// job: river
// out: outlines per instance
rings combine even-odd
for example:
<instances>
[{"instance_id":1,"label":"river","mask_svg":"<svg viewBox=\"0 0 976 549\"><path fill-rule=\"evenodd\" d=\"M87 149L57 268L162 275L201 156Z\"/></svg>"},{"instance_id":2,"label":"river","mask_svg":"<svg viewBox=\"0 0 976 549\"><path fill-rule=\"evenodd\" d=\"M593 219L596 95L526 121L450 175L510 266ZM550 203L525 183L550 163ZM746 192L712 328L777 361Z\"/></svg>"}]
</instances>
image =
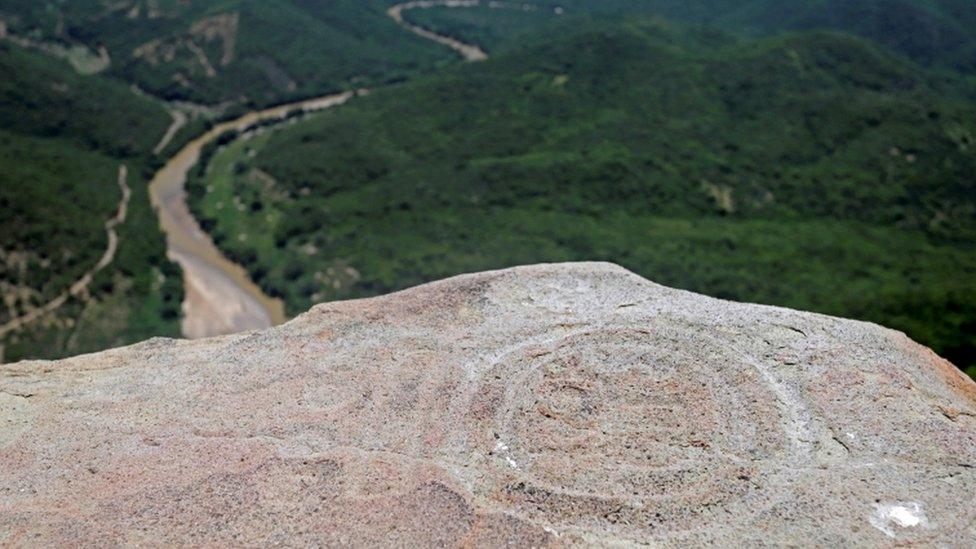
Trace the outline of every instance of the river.
<instances>
[{"instance_id":1,"label":"river","mask_svg":"<svg viewBox=\"0 0 976 549\"><path fill-rule=\"evenodd\" d=\"M198 162L203 148L224 133L232 130L243 131L259 122L284 118L291 110L300 109L310 112L325 109L344 103L355 96L355 92L346 92L252 112L231 121L221 123L186 145L156 173L149 185L150 197L166 236L168 257L182 266L185 292L183 307L182 332L185 337L198 338L264 328L284 322L286 318L282 301L265 294L250 278L244 268L230 260L220 251L191 214L186 201L185 185L188 173Z\"/></svg>"},{"instance_id":2,"label":"river","mask_svg":"<svg viewBox=\"0 0 976 549\"><path fill-rule=\"evenodd\" d=\"M245 268L228 259L217 247L190 212L186 200L185 185L189 171L198 163L202 150L222 134L232 130L243 131L259 122L281 119L297 108L312 112L340 105L362 92L348 92L320 97L245 114L239 118L218 124L186 145L155 174L149 185L150 199L158 214L167 242L167 256L182 267L185 293L181 329L184 337L193 339L266 328L287 321L283 302L266 294L250 278ZM478 48L408 23L400 16L404 10L437 6L454 7L474 7L478 2L448 0L443 2L409 2L391 7L387 14L408 31L452 48L469 61L486 59L487 55Z\"/></svg>"}]
</instances>

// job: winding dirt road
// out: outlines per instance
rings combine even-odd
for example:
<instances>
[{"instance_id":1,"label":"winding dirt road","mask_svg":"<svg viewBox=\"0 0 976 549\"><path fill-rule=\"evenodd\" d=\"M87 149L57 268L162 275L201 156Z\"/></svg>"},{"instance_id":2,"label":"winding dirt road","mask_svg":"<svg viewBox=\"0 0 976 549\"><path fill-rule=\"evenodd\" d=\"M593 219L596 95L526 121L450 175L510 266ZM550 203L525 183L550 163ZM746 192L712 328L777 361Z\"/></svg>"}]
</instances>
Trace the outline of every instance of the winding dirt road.
<instances>
[{"instance_id":1,"label":"winding dirt road","mask_svg":"<svg viewBox=\"0 0 976 549\"><path fill-rule=\"evenodd\" d=\"M95 275L113 262L117 251L119 238L116 230L117 226L125 221L132 192L126 182L128 173L126 165L120 165L117 182L121 192L121 198L116 213L104 223L108 239L106 249L98 262L91 269L87 271L66 290L46 304L23 315L0 325L0 339L10 332L18 329L60 309L70 297L78 296L87 291ZM2 356L0 356L0 363L2 363Z\"/></svg>"},{"instance_id":2,"label":"winding dirt road","mask_svg":"<svg viewBox=\"0 0 976 549\"><path fill-rule=\"evenodd\" d=\"M435 7L464 8L477 7L481 5L479 0L419 0L398 4L388 9L387 14L401 26L413 33L424 38L431 40L451 48L463 56L466 61L482 61L488 58L487 53L476 45L468 44L447 36L441 35L419 26L410 23L403 18L403 12L413 9L426 9Z\"/></svg>"},{"instance_id":3,"label":"winding dirt road","mask_svg":"<svg viewBox=\"0 0 976 549\"><path fill-rule=\"evenodd\" d=\"M180 110L171 108L169 111L173 121L153 150L154 154L159 155L173 139L178 131L188 122L188 117Z\"/></svg>"}]
</instances>

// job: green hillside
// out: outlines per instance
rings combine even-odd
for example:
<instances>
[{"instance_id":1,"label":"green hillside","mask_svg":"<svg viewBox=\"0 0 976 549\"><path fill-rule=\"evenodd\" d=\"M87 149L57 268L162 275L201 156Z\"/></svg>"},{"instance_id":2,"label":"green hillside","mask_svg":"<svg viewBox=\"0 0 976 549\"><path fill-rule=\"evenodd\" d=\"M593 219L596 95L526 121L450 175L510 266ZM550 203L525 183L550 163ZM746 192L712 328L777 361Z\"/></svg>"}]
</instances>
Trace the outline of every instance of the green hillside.
<instances>
[{"instance_id":1,"label":"green hillside","mask_svg":"<svg viewBox=\"0 0 976 549\"><path fill-rule=\"evenodd\" d=\"M216 154L207 175L194 182L192 203L222 248L245 264L268 291L283 296L293 314L318 301L373 295L453 274L541 261L614 260L657 282L727 298L769 303L876 321L903 330L964 366L976 364L976 108L957 81L928 78L914 67L862 40L821 32L744 42L712 31L691 31L645 21L578 29L577 34L385 90L277 133L240 141Z\"/></svg>"},{"instance_id":2,"label":"green hillside","mask_svg":"<svg viewBox=\"0 0 976 549\"><path fill-rule=\"evenodd\" d=\"M0 42L0 72L8 76L0 82L0 224L0 326L58 297L101 259L108 242L104 222L115 214L123 194L117 183L119 166L125 163L129 170L128 185L132 191L126 222L118 226L119 246L114 262L99 273L86 294L71 299L55 313L0 338L6 361L27 357L58 357L127 343L158 334L174 335L181 294L179 273L165 258L164 244L148 200L142 175L150 151L171 121L163 108L132 93L126 85L96 77L80 77L66 63Z\"/></svg>"},{"instance_id":3,"label":"green hillside","mask_svg":"<svg viewBox=\"0 0 976 549\"><path fill-rule=\"evenodd\" d=\"M490 9L485 2L481 7L468 9L435 8L408 12L408 19L423 26L495 49L517 45L532 34L556 25L557 33L579 25L586 18L633 14L658 15L667 19L754 35L768 35L788 31L821 29L847 32L875 42L926 66L956 69L971 73L976 72L976 10L968 0L626 0L565 0L557 2L495 2L501 9ZM560 17L553 12L558 7L564 16Z\"/></svg>"},{"instance_id":4,"label":"green hillside","mask_svg":"<svg viewBox=\"0 0 976 549\"><path fill-rule=\"evenodd\" d=\"M376 83L408 75L454 59L449 50L406 32L385 15L386 2L355 0L312 1L306 0L216 0L205 2L183 2L175 0L126 0L16 1L0 6L0 16L15 34L86 45L93 49L105 45L112 60L109 72L161 97L211 103L244 101L263 104L330 91L354 84Z\"/></svg>"}]
</instances>

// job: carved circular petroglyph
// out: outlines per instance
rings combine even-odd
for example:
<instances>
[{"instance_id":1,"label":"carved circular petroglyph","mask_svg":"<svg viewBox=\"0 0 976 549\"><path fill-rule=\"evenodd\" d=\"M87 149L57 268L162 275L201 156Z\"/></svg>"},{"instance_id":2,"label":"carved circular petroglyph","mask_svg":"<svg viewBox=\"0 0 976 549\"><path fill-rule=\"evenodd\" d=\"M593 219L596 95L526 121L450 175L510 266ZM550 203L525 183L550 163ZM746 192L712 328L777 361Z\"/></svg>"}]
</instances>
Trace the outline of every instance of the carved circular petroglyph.
<instances>
[{"instance_id":1,"label":"carved circular petroglyph","mask_svg":"<svg viewBox=\"0 0 976 549\"><path fill-rule=\"evenodd\" d=\"M505 503L540 521L598 525L644 538L649 528L675 532L699 527L717 512L745 519L764 507L753 479L756 462L799 460L790 432L791 414L761 366L703 337L688 337L689 330L659 332L641 328L621 327L575 332L548 344L529 345L498 360L483 380L510 380L491 408L498 442L493 452L519 480L510 484L502 497Z\"/></svg>"}]
</instances>

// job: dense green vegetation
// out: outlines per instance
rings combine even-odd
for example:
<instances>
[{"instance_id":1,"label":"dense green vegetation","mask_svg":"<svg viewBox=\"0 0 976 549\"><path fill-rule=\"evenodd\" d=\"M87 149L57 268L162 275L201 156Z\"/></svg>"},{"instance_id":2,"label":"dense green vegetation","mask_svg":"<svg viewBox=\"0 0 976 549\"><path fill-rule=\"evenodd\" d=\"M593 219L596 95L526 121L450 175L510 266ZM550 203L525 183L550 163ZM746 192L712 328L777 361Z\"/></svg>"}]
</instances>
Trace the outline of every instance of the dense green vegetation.
<instances>
[{"instance_id":1,"label":"dense green vegetation","mask_svg":"<svg viewBox=\"0 0 976 549\"><path fill-rule=\"evenodd\" d=\"M142 173L148 164L148 154L168 125L171 119L161 107L130 92L126 85L99 78L78 76L66 63L0 42L0 71L7 77L0 81L0 246L0 325L56 298L99 261L108 245L104 222L116 213L122 194L116 180L120 164L129 166L128 186L133 190L126 222L118 227L120 241L115 261L97 275L87 294L73 298L54 314L0 339L6 361L29 357L58 357L136 341L154 335L175 335L182 292L177 268L165 259L164 244L148 199Z\"/></svg>"},{"instance_id":2,"label":"dense green vegetation","mask_svg":"<svg viewBox=\"0 0 976 549\"><path fill-rule=\"evenodd\" d=\"M457 273L540 261L611 260L658 282L722 297L783 305L876 321L905 331L965 367L976 364L976 111L965 85L951 77L935 77L863 40L823 31L743 41L711 30L676 29L655 20L583 27L574 35L510 51L487 62L453 69L439 76L383 90L277 133L237 142L216 154L207 174L194 180L192 203L223 249L246 265L267 291L284 297L291 313L303 310L312 302L377 294Z\"/></svg>"},{"instance_id":3,"label":"dense green vegetation","mask_svg":"<svg viewBox=\"0 0 976 549\"><path fill-rule=\"evenodd\" d=\"M461 272L543 261L598 259L614 261L658 282L734 299L777 304L872 320L906 331L963 366L976 369L976 15L968 0L568 0L460 9L430 8L405 14L416 24L481 45L493 54L492 61L421 76L458 60L449 50L399 29L383 12L397 0L119 0L9 0L0 7L0 22L15 35L39 42L105 48L113 59L107 74L82 78L61 61L0 44L0 182L1 322L50 300L98 260L107 243L103 224L121 198L114 178L120 163L129 166L132 200L117 259L92 285L92 296L73 299L55 315L1 341L6 359L70 354L175 332L181 291L146 198L145 179L165 156L208 127L207 119L193 119L158 158L149 153L170 122L159 104L131 92L125 81L160 97L229 106L224 113L355 86L410 80L275 133L263 130L209 151L190 188L200 220L227 254L245 264L267 292L284 297L292 314L318 301L377 294Z\"/></svg>"},{"instance_id":4,"label":"dense green vegetation","mask_svg":"<svg viewBox=\"0 0 976 549\"><path fill-rule=\"evenodd\" d=\"M956 69L972 73L976 72L976 10L968 0L631 0L560 0L529 3L527 12L522 2L495 2L501 9L489 9L487 4L471 9L435 8L408 12L411 22L493 49L517 46L530 35L529 29L537 33L546 29L564 32L566 28L580 25L582 18L617 16L624 14L655 14L671 20L723 29L749 35L768 35L788 31L821 29L843 31L868 39L927 66ZM564 17L555 17L554 10L558 6ZM563 28L558 27L558 19L565 19Z\"/></svg>"},{"instance_id":5,"label":"dense green vegetation","mask_svg":"<svg viewBox=\"0 0 976 549\"><path fill-rule=\"evenodd\" d=\"M203 2L183 2L175 0L126 0L108 3L101 0L44 1L18 0L0 8L0 20L9 20L12 32L96 47L105 45L113 61L108 71L161 97L211 103L235 100L265 105L355 85L380 82L409 75L455 58L449 50L404 31L385 15L386 2L375 0L335 0L328 2L305 0L214 0Z\"/></svg>"},{"instance_id":6,"label":"dense green vegetation","mask_svg":"<svg viewBox=\"0 0 976 549\"><path fill-rule=\"evenodd\" d=\"M154 102L136 96L125 86L111 80L81 76L77 74L61 61L8 44L0 42L0 70L5 76L0 82L0 127L9 132L40 137L55 137L77 148L101 151L117 157L135 156L151 149L170 123L170 118L162 108Z\"/></svg>"},{"instance_id":7,"label":"dense green vegetation","mask_svg":"<svg viewBox=\"0 0 976 549\"><path fill-rule=\"evenodd\" d=\"M583 17L595 15L591 10L603 4L598 3L564 8L557 13L556 7L540 3L527 10L521 9L521 4L512 3L490 8L486 5L462 9L435 7L406 11L403 17L410 22L424 28L434 30L440 34L457 38L467 43L476 44L490 53L496 53L508 47L519 47L527 40L534 40L536 35L564 25L568 27L577 22Z\"/></svg>"}]
</instances>

